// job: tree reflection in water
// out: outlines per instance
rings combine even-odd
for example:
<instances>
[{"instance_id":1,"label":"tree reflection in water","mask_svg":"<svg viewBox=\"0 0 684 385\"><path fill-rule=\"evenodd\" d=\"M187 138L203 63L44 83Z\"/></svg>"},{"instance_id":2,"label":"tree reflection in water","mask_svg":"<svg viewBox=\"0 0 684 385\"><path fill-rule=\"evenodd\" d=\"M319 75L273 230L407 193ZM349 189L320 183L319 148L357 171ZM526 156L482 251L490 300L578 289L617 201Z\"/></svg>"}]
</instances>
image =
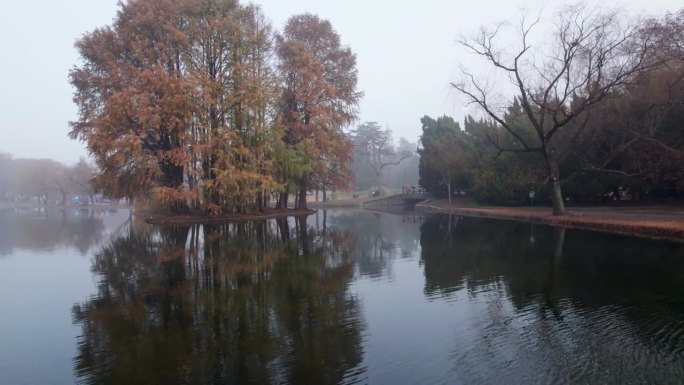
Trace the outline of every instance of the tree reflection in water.
<instances>
[{"instance_id":1,"label":"tree reflection in water","mask_svg":"<svg viewBox=\"0 0 684 385\"><path fill-rule=\"evenodd\" d=\"M674 290L684 298L684 287L680 278L684 270L684 247L678 243L575 230L554 229L548 226L533 226L519 222L454 216L450 219L445 215L432 218L421 226L421 246L426 279L425 292L427 296L444 296L463 288L475 293L488 285L505 285L510 293L511 299L518 308L522 308L542 296L550 303L557 303L562 299L572 299L587 306L598 307L662 295L672 296ZM532 231L534 240L530 241Z\"/></svg>"},{"instance_id":2,"label":"tree reflection in water","mask_svg":"<svg viewBox=\"0 0 684 385\"><path fill-rule=\"evenodd\" d=\"M74 209L59 207L40 207L36 208L14 208L0 209L0 256L12 254L14 249L40 250L44 251L64 247L74 247L83 255L87 254L89 250L101 242L105 228L103 221L104 210L88 209Z\"/></svg>"},{"instance_id":3,"label":"tree reflection in water","mask_svg":"<svg viewBox=\"0 0 684 385\"><path fill-rule=\"evenodd\" d=\"M329 221L333 226L344 229L352 233L356 242L353 252L353 258L360 275L375 278L384 277L389 279L392 275L392 262L399 258L405 259L418 257L420 230L419 225L423 220L423 216L416 213L406 213L402 211L385 213L377 211L363 210L358 211L348 210L333 211Z\"/></svg>"},{"instance_id":4,"label":"tree reflection in water","mask_svg":"<svg viewBox=\"0 0 684 385\"><path fill-rule=\"evenodd\" d=\"M438 215L425 222L421 228L422 261L425 271L425 295L429 301L457 301L468 303L468 326L461 327L453 349L455 372L463 378L478 379L484 383L494 372L499 379L511 376L521 382L589 382L668 383L684 374L684 302L684 248L681 244L575 230L565 230L510 221Z\"/></svg>"},{"instance_id":5,"label":"tree reflection in water","mask_svg":"<svg viewBox=\"0 0 684 385\"><path fill-rule=\"evenodd\" d=\"M93 270L100 278L97 296L73 308L74 322L83 327L74 366L81 382L93 384L135 384L315 383L328 384L351 381L363 374L361 336L364 327L358 299L349 293L349 285L354 273L350 255L354 240L348 233L308 226L305 217L223 225L132 229L94 255Z\"/></svg>"}]
</instances>

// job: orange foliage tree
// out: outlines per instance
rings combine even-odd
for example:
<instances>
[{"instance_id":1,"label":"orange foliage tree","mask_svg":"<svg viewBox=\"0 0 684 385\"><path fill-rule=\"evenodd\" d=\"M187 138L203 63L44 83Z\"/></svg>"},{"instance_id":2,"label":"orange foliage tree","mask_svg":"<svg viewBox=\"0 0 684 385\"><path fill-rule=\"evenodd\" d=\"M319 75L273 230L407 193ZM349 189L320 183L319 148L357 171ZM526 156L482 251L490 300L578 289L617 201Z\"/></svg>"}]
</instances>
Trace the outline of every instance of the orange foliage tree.
<instances>
[{"instance_id":1,"label":"orange foliage tree","mask_svg":"<svg viewBox=\"0 0 684 385\"><path fill-rule=\"evenodd\" d=\"M285 128L284 141L286 146L302 154L305 163L298 180L297 207L306 208L306 191L315 183L321 186L344 187L349 181L348 165L351 159L351 145L342 129L356 119L358 103L362 95L357 89L356 57L349 48L341 45L339 36L328 21L311 14L292 16L288 21L282 34L278 37L276 50L279 60L279 70L281 77L281 90L280 121Z\"/></svg>"},{"instance_id":2,"label":"orange foliage tree","mask_svg":"<svg viewBox=\"0 0 684 385\"><path fill-rule=\"evenodd\" d=\"M305 197L308 179L323 175L342 186L349 157L349 146L342 132L343 126L352 121L360 95L356 90L355 58L349 49L340 46L339 38L328 22L309 15L293 18L278 42L280 65L276 67L273 42L274 32L258 7L229 0L131 0L123 4L113 24L86 34L76 43L83 63L71 70L70 80L75 89L74 100L79 108L79 118L71 124L70 136L85 142L100 171L93 181L96 188L109 196L130 198L151 197L167 205L171 212L181 213L193 210L216 214L230 212L252 212L262 209L273 192L286 190L295 174ZM277 164L291 155L284 152L288 147L306 154L306 173L283 173L284 166ZM302 84L310 85L303 91L292 88ZM297 80L279 76L296 75Z\"/></svg>"},{"instance_id":3,"label":"orange foliage tree","mask_svg":"<svg viewBox=\"0 0 684 385\"><path fill-rule=\"evenodd\" d=\"M186 210L183 185L184 165L188 159L185 145L188 126L192 119L191 87L184 77L181 54L190 43L182 31L182 17L174 1L131 1L122 5L113 26L98 29L86 35L76 43L84 63L70 72L70 80L76 89L74 100L79 107L79 119L72 123L71 137L85 141L101 172L93 181L97 189L111 196L134 198L156 192L176 212Z\"/></svg>"}]
</instances>

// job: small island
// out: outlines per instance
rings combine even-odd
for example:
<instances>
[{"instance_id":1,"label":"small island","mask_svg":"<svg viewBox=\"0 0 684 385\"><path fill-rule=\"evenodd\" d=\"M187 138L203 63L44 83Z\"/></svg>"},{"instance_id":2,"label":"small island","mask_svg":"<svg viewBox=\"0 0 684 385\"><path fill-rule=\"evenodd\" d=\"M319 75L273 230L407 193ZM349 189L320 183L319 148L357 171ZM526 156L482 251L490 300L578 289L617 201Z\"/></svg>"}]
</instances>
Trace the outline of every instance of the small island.
<instances>
[{"instance_id":1,"label":"small island","mask_svg":"<svg viewBox=\"0 0 684 385\"><path fill-rule=\"evenodd\" d=\"M77 43L82 62L71 71L70 80L76 91L74 99L80 110L79 119L72 123L70 136L85 143L99 170L93 181L96 189L116 198L143 199L155 202L180 221L195 220L199 212L207 220L280 215L287 206L289 195L295 195L297 213L307 213L307 191L346 188L352 179L348 169L351 147L343 129L357 118L358 103L362 94L357 88L356 56L343 42L329 21L310 14L292 16L281 32L275 33L258 6L233 4L231 10L224 10L225 4L165 3L138 1L123 6L112 26L85 34ZM161 24L154 34L139 33L149 13L179 21ZM279 195L275 211L267 210L267 197L272 194Z\"/></svg>"}]
</instances>

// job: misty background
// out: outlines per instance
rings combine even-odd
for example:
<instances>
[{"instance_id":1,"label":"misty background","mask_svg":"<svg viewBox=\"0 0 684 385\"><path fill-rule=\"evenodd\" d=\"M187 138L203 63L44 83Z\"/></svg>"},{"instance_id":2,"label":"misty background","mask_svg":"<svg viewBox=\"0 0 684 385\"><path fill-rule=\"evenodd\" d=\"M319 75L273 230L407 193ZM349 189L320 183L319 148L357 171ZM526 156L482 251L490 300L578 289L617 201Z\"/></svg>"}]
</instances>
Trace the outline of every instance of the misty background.
<instances>
[{"instance_id":1,"label":"misty background","mask_svg":"<svg viewBox=\"0 0 684 385\"><path fill-rule=\"evenodd\" d=\"M356 53L360 89L365 94L360 104L359 121L348 132L365 122L375 122L384 129L391 130L394 148L415 149L421 132L420 118L426 115L437 117L442 115L461 116L478 112L467 109L448 83L457 79L459 66L476 67L478 63L457 44L458 37L477 31L480 26L506 21L514 22L524 9L531 13L554 13L558 3L546 1L498 1L462 2L437 0L421 3L412 1L372 2L354 0L342 2L302 0L291 1L257 0L276 29L281 29L288 17L294 14L309 12L329 20L346 44ZM50 175L64 175L82 159L88 160L84 144L67 138L70 121L76 119L77 110L72 101L73 90L68 81L68 72L79 60L73 43L83 34L111 23L118 9L118 0L70 0L57 2L13 2L6 4L0 16L0 41L6 52L0 64L3 85L0 91L0 152L16 160L24 158L51 159L61 164L59 172ZM611 2L587 1L588 4L622 8L626 14L646 17L676 10L682 5L680 0L629 1ZM399 166L392 165L383 169L380 179L392 188L417 183L417 155L402 160ZM357 188L370 187L375 180L357 163L354 169L357 173ZM21 164L30 169L36 166Z\"/></svg>"}]
</instances>

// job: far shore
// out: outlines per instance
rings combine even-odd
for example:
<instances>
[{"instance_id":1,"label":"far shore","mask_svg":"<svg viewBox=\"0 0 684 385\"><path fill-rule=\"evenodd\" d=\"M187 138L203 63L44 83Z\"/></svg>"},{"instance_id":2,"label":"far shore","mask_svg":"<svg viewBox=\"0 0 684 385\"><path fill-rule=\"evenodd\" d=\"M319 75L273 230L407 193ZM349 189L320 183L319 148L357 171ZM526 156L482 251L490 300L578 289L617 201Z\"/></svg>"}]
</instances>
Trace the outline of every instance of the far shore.
<instances>
[{"instance_id":1,"label":"far shore","mask_svg":"<svg viewBox=\"0 0 684 385\"><path fill-rule=\"evenodd\" d=\"M131 207L127 204L119 203L106 203L84 204L75 204L71 203L63 204L55 203L43 204L39 204L31 202L6 202L0 201L0 209L23 208L73 208L77 209L81 208L85 209L94 208L94 209L101 208L127 208Z\"/></svg>"}]
</instances>

